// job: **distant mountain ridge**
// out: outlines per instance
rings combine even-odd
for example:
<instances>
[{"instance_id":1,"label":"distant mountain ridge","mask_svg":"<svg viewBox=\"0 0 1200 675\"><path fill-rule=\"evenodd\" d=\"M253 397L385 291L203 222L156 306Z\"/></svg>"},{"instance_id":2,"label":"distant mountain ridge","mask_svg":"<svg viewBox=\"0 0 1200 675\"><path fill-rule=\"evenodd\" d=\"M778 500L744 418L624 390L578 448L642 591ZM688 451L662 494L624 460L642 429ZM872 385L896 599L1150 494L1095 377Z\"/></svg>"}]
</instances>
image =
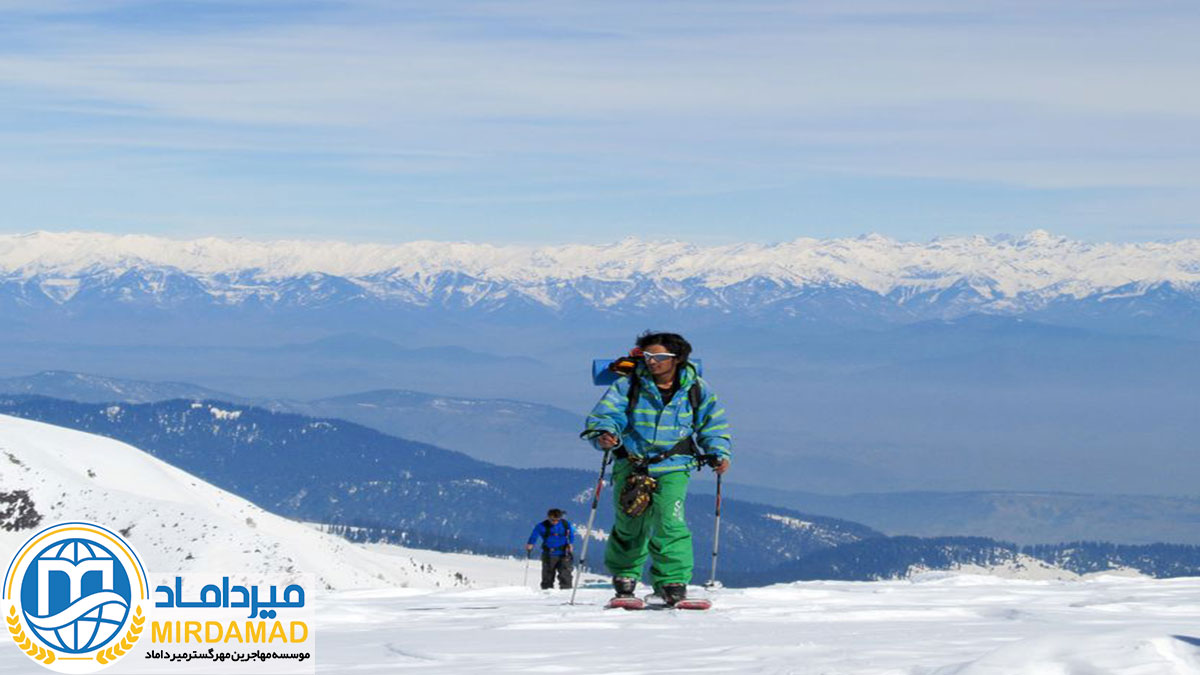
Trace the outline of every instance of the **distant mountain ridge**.
<instances>
[{"instance_id":1,"label":"distant mountain ridge","mask_svg":"<svg viewBox=\"0 0 1200 675\"><path fill-rule=\"evenodd\" d=\"M1106 573L1125 574L1136 573L1158 578L1194 576L1200 573L1200 546L1174 544L1120 545L1098 542L1074 542L1020 547L1010 543L982 537L947 537L925 538L898 536L853 542L817 551L801 559L786 562L768 572L748 572L738 576L740 582L749 585L762 585L800 580L831 579L865 581L906 578L928 570L970 570L1027 578L1063 578Z\"/></svg>"},{"instance_id":2,"label":"distant mountain ridge","mask_svg":"<svg viewBox=\"0 0 1200 675\"><path fill-rule=\"evenodd\" d=\"M481 460L517 467L571 466L576 468L591 467L595 459L578 437L584 415L551 406L516 400L454 397L400 389L377 390L306 401L287 399L252 399L185 383L136 380L62 371L43 371L30 376L0 378L0 395L31 395L93 403L152 403L175 399L223 401L243 405L252 405L276 412L293 413L319 418L336 418L358 423L387 433L465 453Z\"/></svg>"},{"instance_id":3,"label":"distant mountain ridge","mask_svg":"<svg viewBox=\"0 0 1200 675\"><path fill-rule=\"evenodd\" d=\"M584 311L625 314L670 310L742 314L768 312L775 316L816 316L858 312L898 321L954 317L978 312L1004 314L1100 314L1138 304L1138 310L1187 307L1194 314L1200 306L1200 239L1166 243L1084 243L1036 231L1021 237L950 237L923 243L900 242L877 235L835 240L802 239L773 245L750 244L704 247L678 242L648 242L631 239L608 245L514 246L433 242L380 245L331 242L225 240L212 238L184 241L145 236L47 232L0 236L0 306L48 309L115 305L164 309L208 307L243 308L398 307L460 311L539 311L557 314Z\"/></svg>"},{"instance_id":4,"label":"distant mountain ridge","mask_svg":"<svg viewBox=\"0 0 1200 675\"><path fill-rule=\"evenodd\" d=\"M143 404L79 403L35 396L0 397L0 413L119 439L279 516L309 522L346 526L384 533L390 542L425 548L507 554L522 550L533 524L541 520L550 505L566 509L574 523L586 518L596 474L572 469L518 469L477 461L463 454L385 434L343 420L314 418L213 401L180 400ZM762 570L778 561L797 559L815 550L881 535L860 524L727 498L728 513L723 514L722 557L733 569ZM684 507L692 514L696 550L711 548L712 495L693 490ZM606 531L612 521L611 493L606 490L596 525Z\"/></svg>"},{"instance_id":5,"label":"distant mountain ridge","mask_svg":"<svg viewBox=\"0 0 1200 675\"><path fill-rule=\"evenodd\" d=\"M596 459L578 436L583 426L583 414L551 406L510 399L488 399L444 396L406 390L386 389L301 402L291 401L268 401L260 404L269 409L312 416L344 419L392 434L466 453L478 459L510 466L528 468L555 466L579 468L591 467Z\"/></svg>"},{"instance_id":6,"label":"distant mountain ridge","mask_svg":"<svg viewBox=\"0 0 1200 675\"><path fill-rule=\"evenodd\" d=\"M276 514L296 520L326 524L326 529L359 541L382 541L439 550L511 553L522 544L541 504L568 506L577 523L586 511L594 473L560 469L515 469L478 462L460 454L383 435L357 425L212 402L173 401L135 405L83 404L38 397L0 398L0 413L106 435L139 446L150 454ZM1132 570L1160 578L1200 574L1200 547L1162 544L1139 546L1081 543L1021 547L979 537L886 537L862 524L726 498L721 539L722 580L732 585L755 585L802 579L900 579L918 570L957 569L966 565L1009 572L1026 564L1038 564L1037 575ZM695 488L687 499L698 561L711 546L711 495ZM598 537L602 540L611 518L611 497L602 501ZM104 455L95 455L99 473L105 471ZM12 491L4 496L19 507L22 500ZM0 508L0 515L16 517L16 510ZM19 491L28 487L18 482L8 487Z\"/></svg>"},{"instance_id":7,"label":"distant mountain ridge","mask_svg":"<svg viewBox=\"0 0 1200 675\"><path fill-rule=\"evenodd\" d=\"M836 495L792 492L759 488L758 500L807 512L818 513L863 523L890 535L911 535L923 537L946 537L967 534L987 537L1022 545L1033 545L1053 541L1105 541L1143 545L1161 542L1200 545L1200 534L1194 524L1200 519L1200 499L1188 497L1021 492L912 492Z\"/></svg>"},{"instance_id":8,"label":"distant mountain ridge","mask_svg":"<svg viewBox=\"0 0 1200 675\"><path fill-rule=\"evenodd\" d=\"M596 457L576 438L583 415L552 406L516 400L454 397L400 389L377 390L304 401L280 399L250 399L185 383L144 381L61 371L46 371L24 377L0 378L0 395L31 395L93 403L151 403L176 399L222 401L311 417L342 419L407 439L458 451L480 460L519 468L564 467L592 469ZM1060 492L903 492L836 495L775 489L734 483L729 486L741 494L753 494L755 501L865 524L886 534L931 537L970 535L1029 545L1053 541L1110 541L1122 544L1172 543L1199 545L1200 536L1193 524L1200 515L1200 498L1126 494L1076 494Z\"/></svg>"},{"instance_id":9,"label":"distant mountain ridge","mask_svg":"<svg viewBox=\"0 0 1200 675\"><path fill-rule=\"evenodd\" d=\"M241 397L186 383L142 381L124 378L114 378L67 371L42 371L29 376L0 378L0 394L27 394L94 403L119 401L133 403L142 403L180 398L197 400L210 399L244 402Z\"/></svg>"}]
</instances>

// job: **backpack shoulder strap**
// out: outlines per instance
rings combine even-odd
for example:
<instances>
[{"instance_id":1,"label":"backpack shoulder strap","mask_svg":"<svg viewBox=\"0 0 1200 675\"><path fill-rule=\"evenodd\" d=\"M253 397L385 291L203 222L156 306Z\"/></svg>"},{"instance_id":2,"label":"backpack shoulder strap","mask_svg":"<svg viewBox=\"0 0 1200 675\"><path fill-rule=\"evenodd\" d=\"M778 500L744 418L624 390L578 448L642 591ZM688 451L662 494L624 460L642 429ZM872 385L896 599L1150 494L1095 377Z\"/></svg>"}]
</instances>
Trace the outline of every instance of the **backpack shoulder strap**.
<instances>
[{"instance_id":1,"label":"backpack shoulder strap","mask_svg":"<svg viewBox=\"0 0 1200 675\"><path fill-rule=\"evenodd\" d=\"M702 402L702 393L699 381L695 381L688 390L688 398L693 414L693 434L702 426L700 418L700 409Z\"/></svg>"},{"instance_id":2,"label":"backpack shoulder strap","mask_svg":"<svg viewBox=\"0 0 1200 675\"><path fill-rule=\"evenodd\" d=\"M637 376L636 371L624 377L629 377L629 393L626 397L625 406L625 430L631 432L634 428L634 411L637 406L637 400L642 398L642 378Z\"/></svg>"},{"instance_id":3,"label":"backpack shoulder strap","mask_svg":"<svg viewBox=\"0 0 1200 675\"><path fill-rule=\"evenodd\" d=\"M627 420L627 424L631 429L633 425L633 414L640 396L642 386L641 379L636 373L629 374L630 384L627 397L627 406L626 410Z\"/></svg>"}]
</instances>

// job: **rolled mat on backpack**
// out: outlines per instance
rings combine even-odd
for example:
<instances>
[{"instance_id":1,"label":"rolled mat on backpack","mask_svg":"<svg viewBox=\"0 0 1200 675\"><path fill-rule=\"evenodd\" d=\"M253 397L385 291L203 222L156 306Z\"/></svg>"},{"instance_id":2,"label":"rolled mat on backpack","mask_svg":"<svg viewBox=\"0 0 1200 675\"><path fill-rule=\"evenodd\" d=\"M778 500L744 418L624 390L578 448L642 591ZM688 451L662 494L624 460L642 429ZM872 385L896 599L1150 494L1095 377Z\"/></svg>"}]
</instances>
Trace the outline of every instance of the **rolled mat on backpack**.
<instances>
[{"instance_id":1,"label":"rolled mat on backpack","mask_svg":"<svg viewBox=\"0 0 1200 675\"><path fill-rule=\"evenodd\" d=\"M613 358L605 358L603 359L593 359L592 366L592 376L594 385L603 386L609 385L616 381L621 375L609 367L615 362ZM691 364L695 367L697 376L703 376L703 369L701 360L694 358L689 358L687 362Z\"/></svg>"}]
</instances>

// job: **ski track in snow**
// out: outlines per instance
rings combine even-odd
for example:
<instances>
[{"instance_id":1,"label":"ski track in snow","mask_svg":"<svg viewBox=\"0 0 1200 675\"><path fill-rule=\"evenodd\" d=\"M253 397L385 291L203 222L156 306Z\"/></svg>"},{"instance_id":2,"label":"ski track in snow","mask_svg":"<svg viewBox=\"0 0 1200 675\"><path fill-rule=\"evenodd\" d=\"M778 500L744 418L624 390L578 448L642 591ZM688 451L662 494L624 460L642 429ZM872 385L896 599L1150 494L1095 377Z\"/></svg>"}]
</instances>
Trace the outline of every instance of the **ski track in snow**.
<instances>
[{"instance_id":1,"label":"ski track in snow","mask_svg":"<svg viewBox=\"0 0 1200 675\"><path fill-rule=\"evenodd\" d=\"M567 606L568 592L506 587L460 591L386 593L373 591L326 595L318 611L318 668L321 672L572 673L770 673L935 675L1187 675L1200 673L1200 579L1152 580L1108 576L1080 582L1013 581L987 577L928 574L909 582L811 582L757 589L725 589L717 592L715 609L705 612L603 610L609 589L581 588L576 606Z\"/></svg>"}]
</instances>

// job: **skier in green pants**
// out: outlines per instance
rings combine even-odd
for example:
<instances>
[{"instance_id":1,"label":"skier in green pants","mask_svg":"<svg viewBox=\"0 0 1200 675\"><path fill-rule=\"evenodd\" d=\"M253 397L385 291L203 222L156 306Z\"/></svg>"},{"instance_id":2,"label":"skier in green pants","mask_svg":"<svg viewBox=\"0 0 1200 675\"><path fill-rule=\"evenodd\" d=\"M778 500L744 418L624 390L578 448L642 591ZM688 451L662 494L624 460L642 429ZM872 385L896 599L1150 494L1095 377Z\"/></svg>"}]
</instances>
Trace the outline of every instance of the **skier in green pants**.
<instances>
[{"instance_id":1,"label":"skier in green pants","mask_svg":"<svg viewBox=\"0 0 1200 675\"><path fill-rule=\"evenodd\" d=\"M648 554L652 558L651 577L655 592L671 605L686 597L686 586L691 580L694 563L691 533L685 521L684 507L691 471L699 469L701 456L721 475L729 468L731 448L729 425L715 394L688 360L692 347L680 334L647 332L636 341L643 360L631 374L616 380L586 418L594 447L613 451L617 458L613 471L616 520L606 546L605 562L618 597L632 597Z\"/></svg>"}]
</instances>

